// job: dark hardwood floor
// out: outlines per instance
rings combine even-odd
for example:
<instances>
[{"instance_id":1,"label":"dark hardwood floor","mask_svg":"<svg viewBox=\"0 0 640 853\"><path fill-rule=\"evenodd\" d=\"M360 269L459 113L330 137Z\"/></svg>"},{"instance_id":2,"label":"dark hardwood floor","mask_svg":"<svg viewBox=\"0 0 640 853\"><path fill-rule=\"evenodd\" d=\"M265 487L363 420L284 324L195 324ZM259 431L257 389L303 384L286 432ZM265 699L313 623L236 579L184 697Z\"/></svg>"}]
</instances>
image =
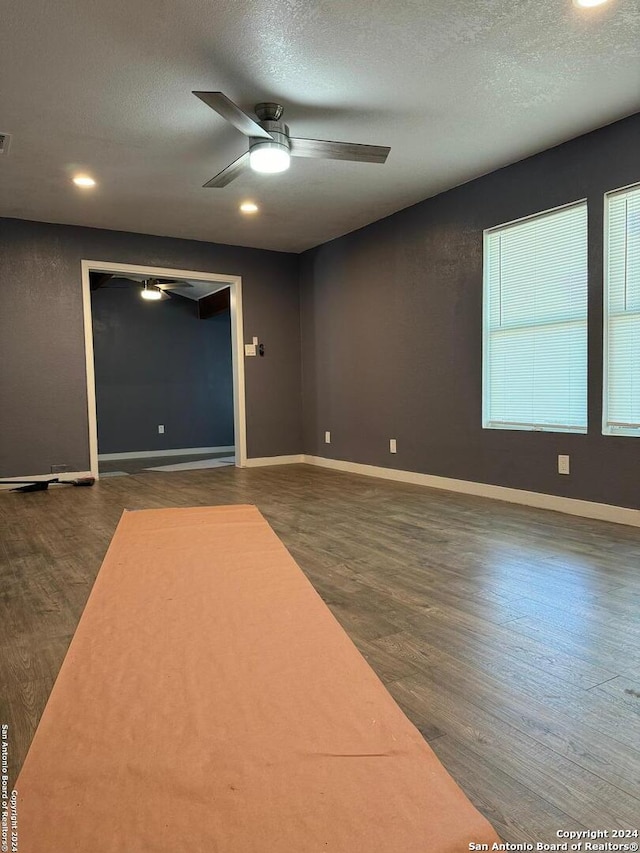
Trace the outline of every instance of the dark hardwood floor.
<instances>
[{"instance_id":1,"label":"dark hardwood floor","mask_svg":"<svg viewBox=\"0 0 640 853\"><path fill-rule=\"evenodd\" d=\"M122 509L237 503L256 503L385 684L477 807L490 819L504 840L512 842L558 842L557 830L640 828L640 530L481 499L301 466L241 470L230 468L167 474L149 473L102 480L91 489L66 488L31 494L0 493L0 683L0 721L10 724L10 769L12 782L21 764Z\"/></svg>"}]
</instances>

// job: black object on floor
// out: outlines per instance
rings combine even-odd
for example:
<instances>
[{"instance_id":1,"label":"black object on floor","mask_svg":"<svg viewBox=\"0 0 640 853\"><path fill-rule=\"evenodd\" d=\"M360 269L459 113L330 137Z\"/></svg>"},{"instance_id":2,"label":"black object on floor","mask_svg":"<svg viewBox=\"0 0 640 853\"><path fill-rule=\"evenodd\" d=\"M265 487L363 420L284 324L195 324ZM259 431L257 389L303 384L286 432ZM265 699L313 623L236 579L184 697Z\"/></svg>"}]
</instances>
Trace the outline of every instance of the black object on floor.
<instances>
[{"instance_id":1,"label":"black object on floor","mask_svg":"<svg viewBox=\"0 0 640 853\"><path fill-rule=\"evenodd\" d=\"M40 480L36 481L28 480L0 480L0 485L24 484L10 490L16 492L28 492L43 491L48 489L49 485L70 485L80 487L89 487L94 485L95 481L95 477L86 477L70 480L61 480L58 478L53 478L46 480Z\"/></svg>"}]
</instances>

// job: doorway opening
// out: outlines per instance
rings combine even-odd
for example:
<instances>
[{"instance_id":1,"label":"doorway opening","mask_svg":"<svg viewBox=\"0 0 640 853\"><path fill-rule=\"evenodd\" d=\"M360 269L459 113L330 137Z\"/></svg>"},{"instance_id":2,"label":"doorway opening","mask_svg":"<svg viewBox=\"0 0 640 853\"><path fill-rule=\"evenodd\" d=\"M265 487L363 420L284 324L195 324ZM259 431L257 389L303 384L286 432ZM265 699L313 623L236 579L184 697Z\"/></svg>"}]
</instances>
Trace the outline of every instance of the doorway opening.
<instances>
[{"instance_id":1,"label":"doorway opening","mask_svg":"<svg viewBox=\"0 0 640 853\"><path fill-rule=\"evenodd\" d=\"M140 469L183 470L233 464L242 468L246 461L246 430L241 277L222 274L86 260L82 264L90 459L91 473L95 478ZM170 316L176 321L163 344L163 324ZM220 358L216 369L210 361ZM197 352L198 339L204 347ZM150 314L157 307L163 313Z\"/></svg>"}]
</instances>

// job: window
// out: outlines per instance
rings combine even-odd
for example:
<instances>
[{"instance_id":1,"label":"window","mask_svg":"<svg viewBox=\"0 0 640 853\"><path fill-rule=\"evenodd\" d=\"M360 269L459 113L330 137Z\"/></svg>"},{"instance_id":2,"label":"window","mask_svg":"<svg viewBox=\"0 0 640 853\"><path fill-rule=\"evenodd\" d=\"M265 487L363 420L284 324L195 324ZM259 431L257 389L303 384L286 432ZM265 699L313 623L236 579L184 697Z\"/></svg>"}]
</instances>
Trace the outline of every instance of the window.
<instances>
[{"instance_id":1,"label":"window","mask_svg":"<svg viewBox=\"0 0 640 853\"><path fill-rule=\"evenodd\" d=\"M604 384L603 433L614 435L640 435L640 185L606 195L604 329Z\"/></svg>"},{"instance_id":2,"label":"window","mask_svg":"<svg viewBox=\"0 0 640 853\"><path fill-rule=\"evenodd\" d=\"M483 426L487 428L587 433L587 205L583 201L486 231L484 246L484 305Z\"/></svg>"}]
</instances>

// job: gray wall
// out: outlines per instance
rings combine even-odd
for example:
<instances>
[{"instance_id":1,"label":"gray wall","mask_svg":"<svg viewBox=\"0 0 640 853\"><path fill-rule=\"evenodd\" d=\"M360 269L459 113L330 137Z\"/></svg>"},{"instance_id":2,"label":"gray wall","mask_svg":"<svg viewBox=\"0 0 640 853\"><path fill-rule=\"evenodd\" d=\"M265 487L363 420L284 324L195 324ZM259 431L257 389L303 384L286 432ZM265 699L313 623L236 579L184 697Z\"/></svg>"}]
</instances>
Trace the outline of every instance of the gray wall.
<instances>
[{"instance_id":1,"label":"gray wall","mask_svg":"<svg viewBox=\"0 0 640 853\"><path fill-rule=\"evenodd\" d=\"M640 508L640 443L632 438L601 436L601 364L603 192L640 180L640 119L638 115L476 180L300 256L182 240L0 219L0 475L46 472L51 464L66 463L79 471L88 467L88 449L80 258L228 273L243 275L246 341L256 334L265 342L267 357L245 360L249 456L308 453ZM586 436L485 430L481 429L482 229L583 197L588 197L590 246L589 432ZM571 454L571 476L556 474L556 454ZM300 320L302 324L303 438L300 419ZM388 454L388 437L398 438L398 455ZM332 430L332 445L322 443L324 429Z\"/></svg>"},{"instance_id":2,"label":"gray wall","mask_svg":"<svg viewBox=\"0 0 640 853\"><path fill-rule=\"evenodd\" d=\"M127 285L126 281L115 279L107 286L101 287L92 294L93 333L99 453L108 453L233 445L233 383L230 314L229 310L204 320L198 319L198 302L175 295L158 302L144 301L140 296L140 286ZM158 424L165 425L165 434L158 434Z\"/></svg>"},{"instance_id":3,"label":"gray wall","mask_svg":"<svg viewBox=\"0 0 640 853\"><path fill-rule=\"evenodd\" d=\"M245 341L256 335L265 343L266 357L246 359L247 440L249 457L299 453L301 449L300 401L300 341L297 255L191 241L0 218L0 476L47 473L52 464L68 464L71 470L86 470L89 465L89 453L80 259L87 259L242 275Z\"/></svg>"},{"instance_id":4,"label":"gray wall","mask_svg":"<svg viewBox=\"0 0 640 853\"><path fill-rule=\"evenodd\" d=\"M632 438L601 436L602 280L603 192L640 180L640 114L469 183L301 255L301 310L302 314L304 446L307 453L341 459L640 508L640 441ZM589 198L589 435L575 435L485 430L481 429L482 229L585 197ZM557 453L571 454L571 476L557 475ZM398 455L388 454L388 438L398 438ZM332 445L323 444L324 430L332 430Z\"/></svg>"}]
</instances>

